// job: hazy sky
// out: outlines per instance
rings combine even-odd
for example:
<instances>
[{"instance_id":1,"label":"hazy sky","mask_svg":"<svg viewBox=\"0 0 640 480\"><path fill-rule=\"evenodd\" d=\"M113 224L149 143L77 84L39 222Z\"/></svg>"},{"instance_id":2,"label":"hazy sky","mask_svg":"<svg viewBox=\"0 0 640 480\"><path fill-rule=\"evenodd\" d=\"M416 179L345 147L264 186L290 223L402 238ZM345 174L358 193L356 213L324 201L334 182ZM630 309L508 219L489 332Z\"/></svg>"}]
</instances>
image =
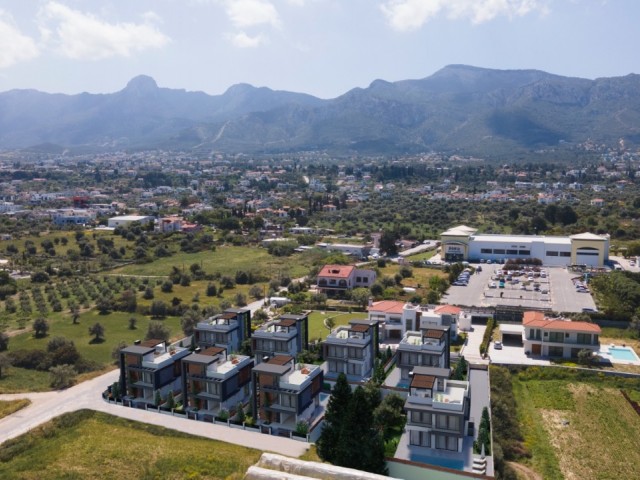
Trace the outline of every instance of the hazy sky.
<instances>
[{"instance_id":1,"label":"hazy sky","mask_svg":"<svg viewBox=\"0 0 640 480\"><path fill-rule=\"evenodd\" d=\"M0 0L0 91L16 88L32 88L49 92L76 93L86 91L94 93L113 92L122 89L131 78L142 73L154 77L160 86L220 94L233 84L241 82L278 89L309 93L325 98L335 97L354 87L365 87L378 77L389 81L426 77L448 64L463 64L502 69L534 68L562 75L590 78L640 73L640 0L100 0Z\"/></svg>"}]
</instances>

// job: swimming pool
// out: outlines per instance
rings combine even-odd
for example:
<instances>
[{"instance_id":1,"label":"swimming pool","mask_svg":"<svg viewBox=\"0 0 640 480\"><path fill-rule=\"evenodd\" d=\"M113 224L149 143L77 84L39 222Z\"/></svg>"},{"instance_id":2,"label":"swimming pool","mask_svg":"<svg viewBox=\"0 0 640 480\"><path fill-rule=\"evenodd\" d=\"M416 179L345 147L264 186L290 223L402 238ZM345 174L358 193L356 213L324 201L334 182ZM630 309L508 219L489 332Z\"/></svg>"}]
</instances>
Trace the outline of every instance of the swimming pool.
<instances>
[{"instance_id":1,"label":"swimming pool","mask_svg":"<svg viewBox=\"0 0 640 480\"><path fill-rule=\"evenodd\" d=\"M611 357L616 360L635 362L640 361L640 360L632 348L628 347L619 347L609 347L608 352Z\"/></svg>"},{"instance_id":2,"label":"swimming pool","mask_svg":"<svg viewBox=\"0 0 640 480\"><path fill-rule=\"evenodd\" d=\"M447 468L458 470L464 470L464 461L460 460L437 457L430 456L426 455L410 454L410 461L426 464L434 465Z\"/></svg>"}]
</instances>

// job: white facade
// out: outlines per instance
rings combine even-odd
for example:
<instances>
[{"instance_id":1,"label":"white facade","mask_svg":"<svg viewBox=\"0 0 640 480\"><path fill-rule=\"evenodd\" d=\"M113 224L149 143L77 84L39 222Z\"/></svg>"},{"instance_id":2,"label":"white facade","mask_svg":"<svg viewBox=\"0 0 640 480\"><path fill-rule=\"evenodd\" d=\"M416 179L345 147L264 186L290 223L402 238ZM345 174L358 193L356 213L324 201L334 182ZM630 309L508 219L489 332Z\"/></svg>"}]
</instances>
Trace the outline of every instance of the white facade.
<instances>
[{"instance_id":1,"label":"white facade","mask_svg":"<svg viewBox=\"0 0 640 480\"><path fill-rule=\"evenodd\" d=\"M571 241L569 237L540 236L474 235L469 245L469 259L489 259L493 260L525 258L538 258L546 265L566 265L570 263L571 253Z\"/></svg>"},{"instance_id":2,"label":"white facade","mask_svg":"<svg viewBox=\"0 0 640 480\"><path fill-rule=\"evenodd\" d=\"M149 216L127 215L129 216L121 216L113 217L108 220L108 227L113 228L120 226L127 226L134 222L138 222L143 225L153 221L154 219L153 217Z\"/></svg>"},{"instance_id":3,"label":"white facade","mask_svg":"<svg viewBox=\"0 0 640 480\"><path fill-rule=\"evenodd\" d=\"M609 235L597 235L588 232L569 236L519 235L478 234L476 229L462 225L450 229L441 234L442 252L446 261L473 261L484 260L499 261L540 259L543 264L553 266L582 265L601 267L608 261L609 245Z\"/></svg>"}]
</instances>

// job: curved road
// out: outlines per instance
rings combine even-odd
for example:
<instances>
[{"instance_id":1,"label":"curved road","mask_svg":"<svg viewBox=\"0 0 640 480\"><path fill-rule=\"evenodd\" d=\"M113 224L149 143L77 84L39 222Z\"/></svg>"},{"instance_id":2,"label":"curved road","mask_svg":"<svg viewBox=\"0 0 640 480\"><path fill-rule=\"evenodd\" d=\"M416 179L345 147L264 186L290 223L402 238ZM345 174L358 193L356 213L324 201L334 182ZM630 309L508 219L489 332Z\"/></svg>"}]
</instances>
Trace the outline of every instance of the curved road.
<instances>
[{"instance_id":1,"label":"curved road","mask_svg":"<svg viewBox=\"0 0 640 480\"><path fill-rule=\"evenodd\" d=\"M12 400L26 398L31 400L31 405L15 413L0 420L0 444L18 436L62 414L82 409L90 409L133 420L156 425L207 438L219 440L259 450L273 452L292 457L299 457L309 448L309 443L300 441L202 422L155 412L126 407L105 402L100 393L119 378L119 370L114 370L63 391L11 394L0 394L0 400Z\"/></svg>"}]
</instances>

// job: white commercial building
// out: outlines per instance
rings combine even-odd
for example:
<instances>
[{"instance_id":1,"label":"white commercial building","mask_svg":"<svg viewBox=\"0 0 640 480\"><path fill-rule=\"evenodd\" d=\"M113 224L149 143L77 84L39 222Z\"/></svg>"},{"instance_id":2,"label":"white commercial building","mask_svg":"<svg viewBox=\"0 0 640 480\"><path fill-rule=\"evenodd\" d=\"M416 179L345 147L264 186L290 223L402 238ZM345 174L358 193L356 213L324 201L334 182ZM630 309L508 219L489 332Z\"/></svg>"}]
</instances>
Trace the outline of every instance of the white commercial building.
<instances>
[{"instance_id":1,"label":"white commercial building","mask_svg":"<svg viewBox=\"0 0 640 480\"><path fill-rule=\"evenodd\" d=\"M443 258L448 261L480 260L505 261L511 259L540 259L543 264L563 266L570 265L585 265L599 267L603 266L608 260L609 244L609 235L598 235L590 233L585 233L569 236L521 235L477 234L477 230L466 226L459 226L450 229L441 234L442 254Z\"/></svg>"},{"instance_id":2,"label":"white commercial building","mask_svg":"<svg viewBox=\"0 0 640 480\"><path fill-rule=\"evenodd\" d=\"M130 215L125 216L119 216L113 217L108 220L108 227L113 228L120 226L128 226L136 221L142 225L144 225L154 221L154 217L150 216Z\"/></svg>"}]
</instances>

